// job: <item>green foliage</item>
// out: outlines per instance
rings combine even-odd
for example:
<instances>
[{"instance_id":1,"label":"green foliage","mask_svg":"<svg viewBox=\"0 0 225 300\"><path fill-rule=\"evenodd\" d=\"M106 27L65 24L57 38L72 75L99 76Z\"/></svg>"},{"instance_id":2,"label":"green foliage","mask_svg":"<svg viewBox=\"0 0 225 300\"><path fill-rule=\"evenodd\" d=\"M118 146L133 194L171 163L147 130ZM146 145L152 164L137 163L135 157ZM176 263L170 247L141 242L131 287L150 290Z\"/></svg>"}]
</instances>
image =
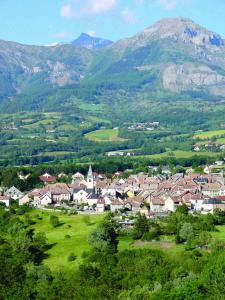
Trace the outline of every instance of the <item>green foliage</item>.
<instances>
[{"instance_id":1,"label":"green foliage","mask_svg":"<svg viewBox=\"0 0 225 300\"><path fill-rule=\"evenodd\" d=\"M73 252L69 254L71 255L68 256L68 261L71 262L75 260L76 258L76 256Z\"/></svg>"},{"instance_id":2,"label":"green foliage","mask_svg":"<svg viewBox=\"0 0 225 300\"><path fill-rule=\"evenodd\" d=\"M183 204L178 206L177 205L176 212L177 213L178 213L186 215L188 214L188 209L187 205Z\"/></svg>"},{"instance_id":3,"label":"green foliage","mask_svg":"<svg viewBox=\"0 0 225 300\"><path fill-rule=\"evenodd\" d=\"M147 237L149 229L149 223L145 215L143 215L139 213L135 221L133 232L133 238L135 239L139 239L143 237L145 235Z\"/></svg>"},{"instance_id":4,"label":"green foliage","mask_svg":"<svg viewBox=\"0 0 225 300\"><path fill-rule=\"evenodd\" d=\"M50 223L53 228L57 227L61 224L60 223L58 216L51 215L50 218Z\"/></svg>"},{"instance_id":5,"label":"green foliage","mask_svg":"<svg viewBox=\"0 0 225 300\"><path fill-rule=\"evenodd\" d=\"M116 229L117 231L117 224L110 217L106 217L102 224L91 233L88 240L89 244L97 251L102 252L108 252L113 253L117 252L118 241L117 239L118 235Z\"/></svg>"}]
</instances>

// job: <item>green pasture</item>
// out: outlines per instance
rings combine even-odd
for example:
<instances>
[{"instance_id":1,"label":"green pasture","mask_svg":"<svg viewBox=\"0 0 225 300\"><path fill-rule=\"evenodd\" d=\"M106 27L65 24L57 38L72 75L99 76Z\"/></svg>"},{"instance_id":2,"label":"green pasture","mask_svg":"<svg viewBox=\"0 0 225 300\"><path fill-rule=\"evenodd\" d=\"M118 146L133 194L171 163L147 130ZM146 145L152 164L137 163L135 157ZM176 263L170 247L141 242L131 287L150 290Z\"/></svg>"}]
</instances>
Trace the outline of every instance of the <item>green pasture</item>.
<instances>
[{"instance_id":1,"label":"green pasture","mask_svg":"<svg viewBox=\"0 0 225 300\"><path fill-rule=\"evenodd\" d=\"M119 130L117 129L104 129L100 130L97 130L89 133L85 135L86 138L93 141L100 142L118 142L126 140L124 139L123 139L118 136Z\"/></svg>"}]
</instances>

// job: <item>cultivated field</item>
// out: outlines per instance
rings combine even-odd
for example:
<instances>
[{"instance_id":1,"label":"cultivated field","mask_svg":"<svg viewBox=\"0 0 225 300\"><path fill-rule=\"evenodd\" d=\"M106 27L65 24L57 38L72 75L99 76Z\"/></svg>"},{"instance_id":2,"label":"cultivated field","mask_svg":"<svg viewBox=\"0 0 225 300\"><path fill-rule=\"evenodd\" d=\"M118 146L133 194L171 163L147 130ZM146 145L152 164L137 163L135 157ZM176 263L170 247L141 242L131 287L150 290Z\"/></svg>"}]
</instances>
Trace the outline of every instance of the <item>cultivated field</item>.
<instances>
[{"instance_id":1,"label":"cultivated field","mask_svg":"<svg viewBox=\"0 0 225 300\"><path fill-rule=\"evenodd\" d=\"M89 133L85 135L86 138L93 141L100 142L117 142L124 141L124 139L123 139L118 136L119 130L117 129L105 129L101 130L97 130Z\"/></svg>"}]
</instances>

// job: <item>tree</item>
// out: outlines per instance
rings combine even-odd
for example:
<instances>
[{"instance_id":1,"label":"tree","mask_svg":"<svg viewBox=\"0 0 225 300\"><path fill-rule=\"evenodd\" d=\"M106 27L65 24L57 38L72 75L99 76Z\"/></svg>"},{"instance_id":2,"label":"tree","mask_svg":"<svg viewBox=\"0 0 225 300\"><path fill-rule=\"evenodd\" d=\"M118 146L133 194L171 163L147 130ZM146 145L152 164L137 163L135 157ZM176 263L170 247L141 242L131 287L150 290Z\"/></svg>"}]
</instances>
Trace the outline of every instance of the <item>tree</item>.
<instances>
[{"instance_id":1,"label":"tree","mask_svg":"<svg viewBox=\"0 0 225 300\"><path fill-rule=\"evenodd\" d=\"M176 209L176 213L178 213L186 215L188 214L188 208L186 204L181 204L183 205L178 205Z\"/></svg>"},{"instance_id":2,"label":"tree","mask_svg":"<svg viewBox=\"0 0 225 300\"><path fill-rule=\"evenodd\" d=\"M181 228L179 234L180 237L185 241L187 241L194 236L194 233L192 225L189 223L184 223Z\"/></svg>"},{"instance_id":3,"label":"tree","mask_svg":"<svg viewBox=\"0 0 225 300\"><path fill-rule=\"evenodd\" d=\"M57 228L55 227L59 226L60 222L59 223L59 218L57 216L51 215L50 218L50 223L53 228Z\"/></svg>"},{"instance_id":4,"label":"tree","mask_svg":"<svg viewBox=\"0 0 225 300\"><path fill-rule=\"evenodd\" d=\"M116 231L117 227L116 223L113 220L109 219L105 219L103 223L90 234L88 241L91 246L96 250L99 251L116 253L117 251L118 241L117 239L118 235Z\"/></svg>"},{"instance_id":5,"label":"tree","mask_svg":"<svg viewBox=\"0 0 225 300\"><path fill-rule=\"evenodd\" d=\"M149 231L149 224L147 219L146 216L139 213L135 221L134 226L133 233L133 237L134 239L138 239L142 238L145 233Z\"/></svg>"},{"instance_id":6,"label":"tree","mask_svg":"<svg viewBox=\"0 0 225 300\"><path fill-rule=\"evenodd\" d=\"M194 234L193 226L189 223L184 223L180 230L179 235L179 236L183 241L187 242L187 244L186 248L188 249L192 248L193 244Z\"/></svg>"},{"instance_id":7,"label":"tree","mask_svg":"<svg viewBox=\"0 0 225 300\"><path fill-rule=\"evenodd\" d=\"M198 237L198 245L201 247L207 247L210 243L212 239L212 237L208 232L204 231L200 232L200 233Z\"/></svg>"}]
</instances>

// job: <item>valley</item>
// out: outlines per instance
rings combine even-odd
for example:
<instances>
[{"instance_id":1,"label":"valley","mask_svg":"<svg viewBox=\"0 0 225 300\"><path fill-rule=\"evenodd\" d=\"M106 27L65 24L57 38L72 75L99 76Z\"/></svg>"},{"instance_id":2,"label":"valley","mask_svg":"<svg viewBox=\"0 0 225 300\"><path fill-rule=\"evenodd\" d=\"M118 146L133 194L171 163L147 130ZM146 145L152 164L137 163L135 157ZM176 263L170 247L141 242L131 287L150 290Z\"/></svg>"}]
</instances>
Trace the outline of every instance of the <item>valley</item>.
<instances>
[{"instance_id":1,"label":"valley","mask_svg":"<svg viewBox=\"0 0 225 300\"><path fill-rule=\"evenodd\" d=\"M181 152L184 157L192 155L224 155L224 121L225 109L224 104L225 96L224 85L225 63L224 59L225 51L224 40L219 35L204 28L185 18L163 19L132 37L114 43L85 35L71 44L59 44L49 47L29 46L11 42L0 41L0 166L36 164L64 161L82 162L104 158L108 152L133 149L139 149L134 152L134 158L154 155L158 156L173 152L172 156L179 157ZM158 125L154 127L142 124L154 124L155 121Z\"/></svg>"}]
</instances>

